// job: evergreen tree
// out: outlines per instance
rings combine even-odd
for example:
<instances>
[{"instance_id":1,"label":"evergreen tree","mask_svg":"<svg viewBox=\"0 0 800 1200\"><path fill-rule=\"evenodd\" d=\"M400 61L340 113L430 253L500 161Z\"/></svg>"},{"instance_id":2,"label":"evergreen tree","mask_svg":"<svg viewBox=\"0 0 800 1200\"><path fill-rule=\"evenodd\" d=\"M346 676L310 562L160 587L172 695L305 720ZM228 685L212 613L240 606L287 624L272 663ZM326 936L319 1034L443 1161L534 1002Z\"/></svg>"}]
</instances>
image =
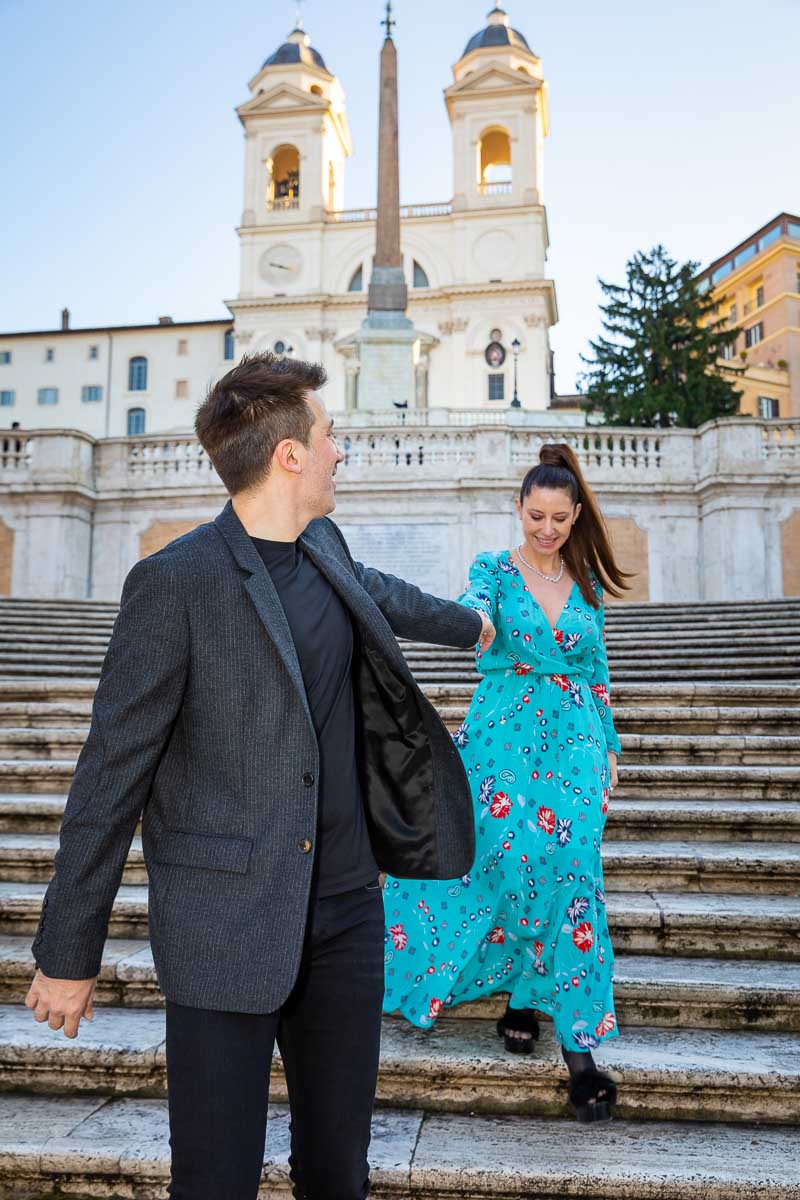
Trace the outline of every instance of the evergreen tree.
<instances>
[{"instance_id":1,"label":"evergreen tree","mask_svg":"<svg viewBox=\"0 0 800 1200\"><path fill-rule=\"evenodd\" d=\"M738 331L726 329L714 314L714 303L708 293L700 294L695 277L699 265L690 261L679 267L660 244L647 253L637 252L626 265L626 286L599 281L608 302L601 306L605 334L590 343L594 358L581 356L587 368L579 381L587 399L582 408L587 412L602 412L605 423L646 427L697 426L708 420L738 413L740 394L716 366L724 346L734 343ZM740 375L744 367L730 369Z\"/></svg>"}]
</instances>

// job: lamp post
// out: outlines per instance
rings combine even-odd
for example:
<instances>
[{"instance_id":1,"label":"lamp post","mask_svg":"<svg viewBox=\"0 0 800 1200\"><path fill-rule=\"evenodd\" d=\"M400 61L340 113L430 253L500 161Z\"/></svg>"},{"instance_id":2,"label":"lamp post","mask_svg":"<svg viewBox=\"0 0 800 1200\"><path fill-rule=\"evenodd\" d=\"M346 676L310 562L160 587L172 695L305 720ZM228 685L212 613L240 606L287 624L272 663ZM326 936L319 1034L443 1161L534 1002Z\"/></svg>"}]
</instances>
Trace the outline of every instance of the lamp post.
<instances>
[{"instance_id":1,"label":"lamp post","mask_svg":"<svg viewBox=\"0 0 800 1200\"><path fill-rule=\"evenodd\" d=\"M511 404L511 408L521 408L521 404L518 395L518 357L521 346L520 341L515 337L511 343L511 347L513 354L514 376L514 385L513 398Z\"/></svg>"}]
</instances>

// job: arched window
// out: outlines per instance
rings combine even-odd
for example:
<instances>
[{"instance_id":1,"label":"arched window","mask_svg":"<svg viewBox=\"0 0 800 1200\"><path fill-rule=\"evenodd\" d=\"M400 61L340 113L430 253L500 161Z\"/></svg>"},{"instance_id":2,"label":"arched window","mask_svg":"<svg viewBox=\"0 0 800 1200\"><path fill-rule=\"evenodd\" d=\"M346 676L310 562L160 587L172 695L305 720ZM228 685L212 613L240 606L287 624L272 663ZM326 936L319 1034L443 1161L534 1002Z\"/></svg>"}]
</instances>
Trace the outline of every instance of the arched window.
<instances>
[{"instance_id":1,"label":"arched window","mask_svg":"<svg viewBox=\"0 0 800 1200\"><path fill-rule=\"evenodd\" d=\"M507 131L500 128L494 128L485 131L480 140L480 162L479 189L484 194L510 191L512 178L511 151L510 139Z\"/></svg>"},{"instance_id":2,"label":"arched window","mask_svg":"<svg viewBox=\"0 0 800 1200\"><path fill-rule=\"evenodd\" d=\"M348 292L358 292L363 290L363 266L359 265L352 277L348 286Z\"/></svg>"},{"instance_id":3,"label":"arched window","mask_svg":"<svg viewBox=\"0 0 800 1200\"><path fill-rule=\"evenodd\" d=\"M128 386L128 391L146 391L148 382L148 362L146 357L142 356L136 356L129 359Z\"/></svg>"},{"instance_id":4,"label":"arched window","mask_svg":"<svg viewBox=\"0 0 800 1200\"><path fill-rule=\"evenodd\" d=\"M427 288L430 286L428 277L425 271L415 259L413 262L413 288Z\"/></svg>"},{"instance_id":5,"label":"arched window","mask_svg":"<svg viewBox=\"0 0 800 1200\"><path fill-rule=\"evenodd\" d=\"M234 331L231 329L225 331L224 336L224 360L233 360L234 356Z\"/></svg>"},{"instance_id":6,"label":"arched window","mask_svg":"<svg viewBox=\"0 0 800 1200\"><path fill-rule=\"evenodd\" d=\"M291 145L283 145L276 150L266 163L267 171L267 183L266 204L268 209L299 207L300 179L300 160L297 148Z\"/></svg>"},{"instance_id":7,"label":"arched window","mask_svg":"<svg viewBox=\"0 0 800 1200\"><path fill-rule=\"evenodd\" d=\"M127 415L127 435L131 437L142 436L145 432L145 426L146 422L145 411L143 408L129 408Z\"/></svg>"}]
</instances>

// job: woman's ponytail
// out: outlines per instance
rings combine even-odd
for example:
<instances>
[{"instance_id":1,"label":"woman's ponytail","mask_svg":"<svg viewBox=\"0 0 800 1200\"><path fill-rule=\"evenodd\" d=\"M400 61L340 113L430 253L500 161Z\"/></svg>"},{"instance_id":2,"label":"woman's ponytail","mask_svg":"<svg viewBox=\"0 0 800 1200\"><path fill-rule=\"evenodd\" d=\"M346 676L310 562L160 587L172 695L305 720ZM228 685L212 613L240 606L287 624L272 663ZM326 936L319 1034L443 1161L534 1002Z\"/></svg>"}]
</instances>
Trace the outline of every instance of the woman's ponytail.
<instances>
[{"instance_id":1,"label":"woman's ponytail","mask_svg":"<svg viewBox=\"0 0 800 1200\"><path fill-rule=\"evenodd\" d=\"M592 573L605 591L618 598L629 586L625 581L633 576L629 573L622 571L615 560L607 528L595 496L585 480L575 453L569 445L562 443L545 443L540 450L540 463L526 474L520 489L520 504L524 503L531 490L536 487L565 490L570 494L573 504L581 503L581 511L562 550L562 555L571 575L576 580L587 603L596 608L599 604L591 580Z\"/></svg>"}]
</instances>

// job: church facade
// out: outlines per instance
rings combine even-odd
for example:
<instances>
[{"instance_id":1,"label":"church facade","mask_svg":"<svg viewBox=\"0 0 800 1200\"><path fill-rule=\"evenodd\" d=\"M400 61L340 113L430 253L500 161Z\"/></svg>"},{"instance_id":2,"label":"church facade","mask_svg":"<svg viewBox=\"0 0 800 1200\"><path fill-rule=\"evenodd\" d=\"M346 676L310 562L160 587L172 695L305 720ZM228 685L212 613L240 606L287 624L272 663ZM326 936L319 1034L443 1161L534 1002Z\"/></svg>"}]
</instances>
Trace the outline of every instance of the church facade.
<instances>
[{"instance_id":1,"label":"church facade","mask_svg":"<svg viewBox=\"0 0 800 1200\"><path fill-rule=\"evenodd\" d=\"M230 314L217 321L175 323L169 318L130 328L71 329L66 315L61 329L0 336L0 425L27 428L76 428L98 438L190 430L195 410L206 390L241 354L267 350L322 362L330 375L325 401L333 412L371 411L381 405L359 385L359 364L354 338L367 312L367 289L375 243L376 210L344 208L347 161L352 151L344 89L304 31L296 27L249 81L250 97L237 109L244 131L244 203L239 233L241 260L239 295L226 301ZM541 62L498 4L489 12L486 26L468 41L444 93L452 136L453 187L450 199L401 209L401 236L409 315L416 332L411 409L466 409L493 414L512 405L539 413L547 409L554 392L548 330L557 319L555 287L546 276L547 229L543 184L543 149L548 127L547 94Z\"/></svg>"}]
</instances>

